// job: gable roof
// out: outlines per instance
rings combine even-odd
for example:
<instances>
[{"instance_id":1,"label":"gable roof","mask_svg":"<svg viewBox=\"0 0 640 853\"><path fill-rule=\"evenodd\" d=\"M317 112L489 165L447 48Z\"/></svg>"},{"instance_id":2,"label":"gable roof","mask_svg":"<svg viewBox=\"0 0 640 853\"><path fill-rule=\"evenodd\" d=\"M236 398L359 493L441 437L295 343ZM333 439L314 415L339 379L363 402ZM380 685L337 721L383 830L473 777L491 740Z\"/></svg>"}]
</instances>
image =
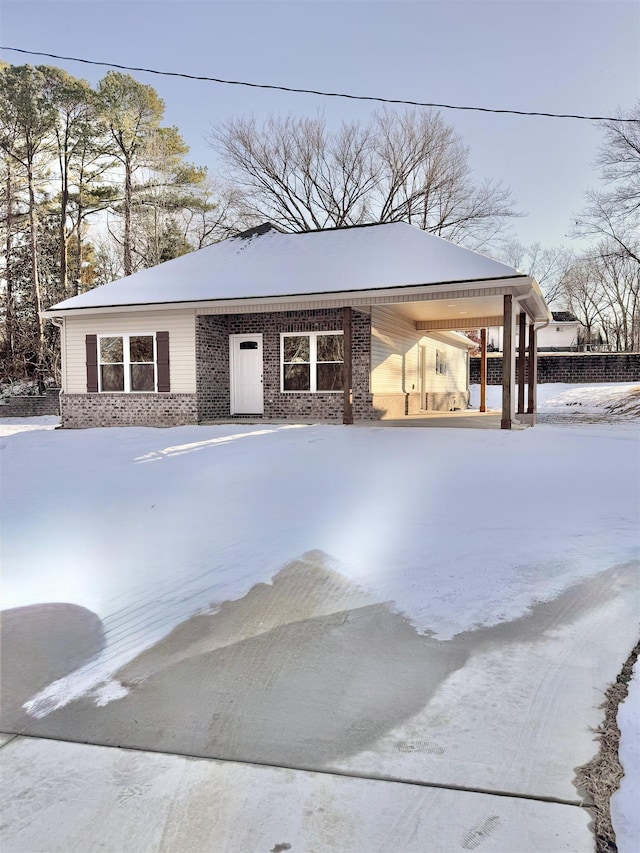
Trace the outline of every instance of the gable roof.
<instances>
[{"instance_id":1,"label":"gable roof","mask_svg":"<svg viewBox=\"0 0 640 853\"><path fill-rule=\"evenodd\" d=\"M298 233L283 233L273 228L261 227L244 236L231 238L94 289L53 306L45 312L125 306L323 294L464 282L479 282L518 278L530 281L524 274L513 268L402 222Z\"/></svg>"}]
</instances>

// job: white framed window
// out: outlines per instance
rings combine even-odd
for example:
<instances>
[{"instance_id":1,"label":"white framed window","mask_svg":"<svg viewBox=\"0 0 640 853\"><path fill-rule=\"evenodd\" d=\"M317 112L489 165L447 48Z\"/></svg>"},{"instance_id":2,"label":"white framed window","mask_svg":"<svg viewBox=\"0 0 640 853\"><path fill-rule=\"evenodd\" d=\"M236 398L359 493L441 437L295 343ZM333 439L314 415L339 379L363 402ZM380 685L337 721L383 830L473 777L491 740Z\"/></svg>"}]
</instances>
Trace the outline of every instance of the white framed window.
<instances>
[{"instance_id":1,"label":"white framed window","mask_svg":"<svg viewBox=\"0 0 640 853\"><path fill-rule=\"evenodd\" d=\"M153 392L157 391L156 342L154 334L124 334L122 335L99 335L97 341L98 371L98 391L103 392Z\"/></svg>"},{"instance_id":2,"label":"white framed window","mask_svg":"<svg viewBox=\"0 0 640 853\"><path fill-rule=\"evenodd\" d=\"M446 352L442 350L437 349L436 351L435 372L438 374L443 374L443 375L447 373L447 363Z\"/></svg>"},{"instance_id":3,"label":"white framed window","mask_svg":"<svg viewBox=\"0 0 640 853\"><path fill-rule=\"evenodd\" d=\"M281 333L281 392L331 392L338 393L343 391L344 337L342 330L333 332Z\"/></svg>"}]
</instances>

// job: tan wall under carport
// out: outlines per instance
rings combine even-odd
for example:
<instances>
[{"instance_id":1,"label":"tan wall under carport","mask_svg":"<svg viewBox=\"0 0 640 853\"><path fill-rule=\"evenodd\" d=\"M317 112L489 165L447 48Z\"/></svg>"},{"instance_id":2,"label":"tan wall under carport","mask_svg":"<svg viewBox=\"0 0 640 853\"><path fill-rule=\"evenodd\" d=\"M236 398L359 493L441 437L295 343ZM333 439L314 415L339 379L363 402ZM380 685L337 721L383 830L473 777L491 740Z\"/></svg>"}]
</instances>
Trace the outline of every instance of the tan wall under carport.
<instances>
[{"instance_id":1,"label":"tan wall under carport","mask_svg":"<svg viewBox=\"0 0 640 853\"><path fill-rule=\"evenodd\" d=\"M465 392L467 388L467 349L453 345L447 341L445 335L436 333L427 336L424 332L417 331L415 322L388 307L372 306L371 313L371 392L377 395L418 393L420 388L419 366L420 346L424 347L426 362L425 374L427 382L425 392L430 393L448 393ZM436 373L436 350L445 350L447 357L447 370L445 374Z\"/></svg>"}]
</instances>

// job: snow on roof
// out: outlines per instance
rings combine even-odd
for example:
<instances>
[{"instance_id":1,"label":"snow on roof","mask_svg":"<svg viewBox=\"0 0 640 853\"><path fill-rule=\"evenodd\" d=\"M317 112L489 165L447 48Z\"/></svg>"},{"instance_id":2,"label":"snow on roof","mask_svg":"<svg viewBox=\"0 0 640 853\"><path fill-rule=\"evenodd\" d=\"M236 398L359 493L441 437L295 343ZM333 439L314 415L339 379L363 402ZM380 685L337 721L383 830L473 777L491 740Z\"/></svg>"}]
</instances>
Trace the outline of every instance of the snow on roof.
<instances>
[{"instance_id":1,"label":"snow on roof","mask_svg":"<svg viewBox=\"0 0 640 853\"><path fill-rule=\"evenodd\" d=\"M271 297L343 292L347 291L524 277L519 271L405 223L390 223L301 233L282 233L273 229L253 236L231 238L102 286L53 306L47 311L98 307Z\"/></svg>"},{"instance_id":2,"label":"snow on roof","mask_svg":"<svg viewBox=\"0 0 640 853\"><path fill-rule=\"evenodd\" d=\"M579 323L578 318L572 313L568 311L553 311L552 314L553 322L564 322Z\"/></svg>"}]
</instances>

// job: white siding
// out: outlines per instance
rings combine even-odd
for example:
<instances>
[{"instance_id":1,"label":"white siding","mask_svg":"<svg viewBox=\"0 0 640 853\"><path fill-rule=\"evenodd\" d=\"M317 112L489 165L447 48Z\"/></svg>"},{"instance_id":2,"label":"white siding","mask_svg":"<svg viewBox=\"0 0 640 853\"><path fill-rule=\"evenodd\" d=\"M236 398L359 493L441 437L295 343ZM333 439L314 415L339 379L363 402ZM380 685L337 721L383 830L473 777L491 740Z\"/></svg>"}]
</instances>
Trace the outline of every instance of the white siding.
<instances>
[{"instance_id":1,"label":"white siding","mask_svg":"<svg viewBox=\"0 0 640 853\"><path fill-rule=\"evenodd\" d=\"M578 340L579 323L563 321L558 322L551 322L549 326L540 328L537 332L536 336L538 348L555 348L568 350L577 346ZM499 352L503 352L503 327L489 327L488 332L488 342ZM519 339L519 330L516 325L516 339ZM527 343L528 341L528 330L527 332Z\"/></svg>"},{"instance_id":2,"label":"white siding","mask_svg":"<svg viewBox=\"0 0 640 853\"><path fill-rule=\"evenodd\" d=\"M578 339L578 324L563 322L552 323L548 327L540 329L537 333L537 344L538 348L564 348L568 350L577 345Z\"/></svg>"},{"instance_id":3,"label":"white siding","mask_svg":"<svg viewBox=\"0 0 640 853\"><path fill-rule=\"evenodd\" d=\"M85 393L87 384L86 373L86 335L144 334L169 331L170 369L170 384L172 393L196 393L195 322L195 309L168 311L157 311L105 314L90 314L86 316L74 316L65 318L65 327L63 361L66 365L64 393Z\"/></svg>"},{"instance_id":4,"label":"white siding","mask_svg":"<svg viewBox=\"0 0 640 853\"><path fill-rule=\"evenodd\" d=\"M392 308L372 306L371 311L371 393L398 393L418 391L418 345L422 333L418 333L415 327L415 322L395 312Z\"/></svg>"},{"instance_id":5,"label":"white siding","mask_svg":"<svg viewBox=\"0 0 640 853\"><path fill-rule=\"evenodd\" d=\"M467 389L467 348L451 344L445 333L434 333L427 335L416 330L415 322L395 312L393 308L371 306L371 391L378 394L391 393L410 393L420 391L419 374L419 353L421 345L425 352L425 387L423 391L429 393L463 391ZM446 351L447 369L445 374L436 374L436 350Z\"/></svg>"},{"instance_id":6,"label":"white siding","mask_svg":"<svg viewBox=\"0 0 640 853\"><path fill-rule=\"evenodd\" d=\"M433 334L423 338L420 343L425 346L426 354L425 374L426 386L424 390L428 393L458 392L467 390L467 350L447 342L445 337L440 337ZM436 373L436 350L446 353L446 372L442 374Z\"/></svg>"}]
</instances>

